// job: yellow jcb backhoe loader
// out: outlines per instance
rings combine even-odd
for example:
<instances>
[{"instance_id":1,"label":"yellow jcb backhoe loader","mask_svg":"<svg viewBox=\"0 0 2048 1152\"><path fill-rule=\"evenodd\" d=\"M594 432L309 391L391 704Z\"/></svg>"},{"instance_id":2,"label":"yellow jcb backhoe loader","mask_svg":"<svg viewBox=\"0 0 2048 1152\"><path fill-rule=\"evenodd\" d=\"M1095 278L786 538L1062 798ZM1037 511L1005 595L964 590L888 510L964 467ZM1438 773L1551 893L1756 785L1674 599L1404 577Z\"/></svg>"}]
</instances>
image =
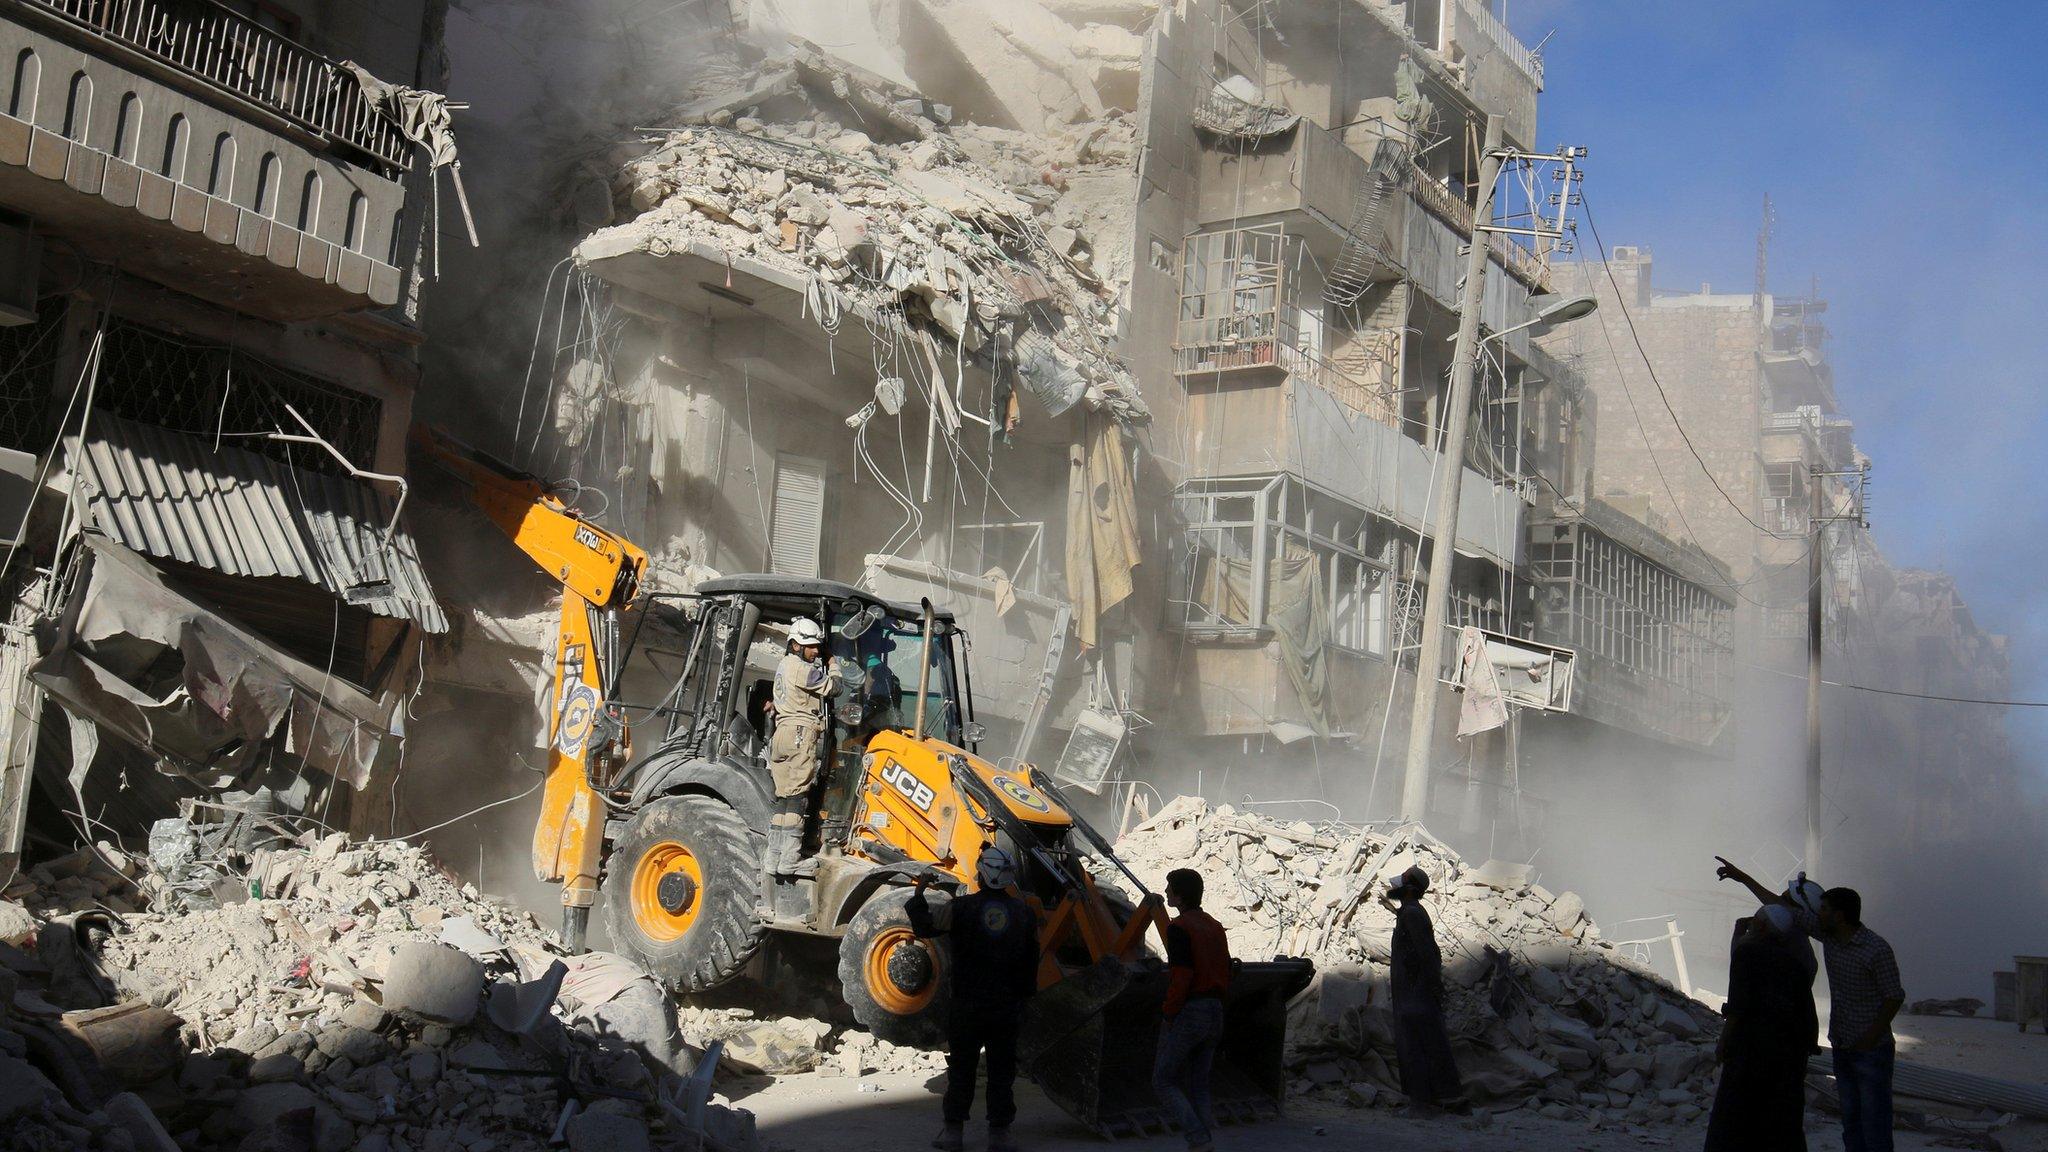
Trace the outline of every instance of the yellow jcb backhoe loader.
<instances>
[{"instance_id":1,"label":"yellow jcb backhoe loader","mask_svg":"<svg viewBox=\"0 0 2048 1152\"><path fill-rule=\"evenodd\" d=\"M1149 929L1164 937L1166 912L1049 780L1030 765L1005 768L979 757L964 634L948 613L888 602L841 582L768 575L720 577L685 595L644 591L645 552L569 508L547 484L483 457L437 433L422 432L421 447L471 486L473 501L564 589L555 661L550 763L532 849L536 876L562 885L564 943L580 951L591 908L601 900L611 942L679 993L705 992L738 978L772 932L838 940L838 983L853 1015L876 1035L896 1043L937 1044L950 982L943 947L914 937L904 906L918 876L930 880L934 900L972 890L980 851L999 844L1021 863L1019 890L1040 911L1040 984L1020 1044L1023 1066L1057 1104L1106 1136L1166 1125L1149 1083L1167 974L1144 940ZM818 784L807 803L804 875L775 875L763 852L774 804L765 758L771 681L793 621L817 620L842 673ZM1282 1095L1285 1004L1313 975L1306 959L1241 964L1233 976L1213 1094L1219 1114L1247 1119L1276 1110ZM1097 885L1090 858L1121 873L1139 903ZM629 719L658 734L637 754Z\"/></svg>"}]
</instances>

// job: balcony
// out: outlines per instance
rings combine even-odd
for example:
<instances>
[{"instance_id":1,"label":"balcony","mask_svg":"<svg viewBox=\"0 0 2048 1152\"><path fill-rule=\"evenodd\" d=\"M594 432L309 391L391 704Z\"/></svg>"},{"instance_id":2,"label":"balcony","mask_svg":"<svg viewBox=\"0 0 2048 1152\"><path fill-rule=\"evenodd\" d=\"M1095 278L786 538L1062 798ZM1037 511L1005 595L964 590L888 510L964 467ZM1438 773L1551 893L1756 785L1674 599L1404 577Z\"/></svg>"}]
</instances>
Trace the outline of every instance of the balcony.
<instances>
[{"instance_id":1,"label":"balcony","mask_svg":"<svg viewBox=\"0 0 2048 1152\"><path fill-rule=\"evenodd\" d=\"M0 0L0 203L31 216L37 226L87 257L252 315L287 322L395 304L401 297L402 179L411 145L367 100L352 72L220 6L198 0Z\"/></svg>"}]
</instances>

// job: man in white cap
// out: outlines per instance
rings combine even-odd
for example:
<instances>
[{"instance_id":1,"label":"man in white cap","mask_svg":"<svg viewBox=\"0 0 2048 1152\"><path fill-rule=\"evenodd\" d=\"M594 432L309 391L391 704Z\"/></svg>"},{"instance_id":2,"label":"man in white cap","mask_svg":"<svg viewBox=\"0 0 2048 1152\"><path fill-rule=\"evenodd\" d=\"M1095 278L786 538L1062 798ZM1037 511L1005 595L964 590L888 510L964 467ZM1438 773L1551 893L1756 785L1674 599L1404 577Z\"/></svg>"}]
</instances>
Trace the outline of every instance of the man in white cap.
<instances>
[{"instance_id":1,"label":"man in white cap","mask_svg":"<svg viewBox=\"0 0 2048 1152\"><path fill-rule=\"evenodd\" d=\"M1801 960L1807 949L1790 906L1773 903L1740 922L1731 953L1723 1027L1715 1052L1722 1068L1705 1141L1706 1152L1766 1152L1804 1148L1805 1077L1808 1059L1814 1048L1819 1029L1811 992L1813 973Z\"/></svg>"},{"instance_id":2,"label":"man in white cap","mask_svg":"<svg viewBox=\"0 0 2048 1152\"><path fill-rule=\"evenodd\" d=\"M920 875L905 909L918 938L949 937L951 997L947 1008L947 1085L942 1102L943 1128L931 1145L943 1152L960 1152L964 1145L964 1125L971 1112L978 1065L986 1052L988 1152L1016 1152L1010 1128L1016 1114L1014 1091L1017 1041L1024 1007L1037 988L1038 951L1037 920L1031 908L1016 892L1017 868L1005 849L992 845L983 848L977 864L978 891L953 898L933 909L924 894L928 876Z\"/></svg>"},{"instance_id":3,"label":"man in white cap","mask_svg":"<svg viewBox=\"0 0 2048 1152\"><path fill-rule=\"evenodd\" d=\"M1462 1082L1451 1050L1443 1006L1444 990L1442 953L1434 935L1433 923L1420 899L1431 883L1427 872L1414 866L1390 883L1387 898L1396 903L1396 923L1392 934L1390 975L1394 1038L1401 1088L1413 1108L1426 1112L1444 1107L1463 1110Z\"/></svg>"},{"instance_id":4,"label":"man in white cap","mask_svg":"<svg viewBox=\"0 0 2048 1152\"><path fill-rule=\"evenodd\" d=\"M804 821L809 792L817 778L827 719L827 704L839 687L838 674L823 658L825 631L818 621L801 616L790 624L788 650L777 666L773 687L774 728L769 742L768 763L778 808L771 818L768 861L777 875L801 875L816 862L801 860Z\"/></svg>"}]
</instances>

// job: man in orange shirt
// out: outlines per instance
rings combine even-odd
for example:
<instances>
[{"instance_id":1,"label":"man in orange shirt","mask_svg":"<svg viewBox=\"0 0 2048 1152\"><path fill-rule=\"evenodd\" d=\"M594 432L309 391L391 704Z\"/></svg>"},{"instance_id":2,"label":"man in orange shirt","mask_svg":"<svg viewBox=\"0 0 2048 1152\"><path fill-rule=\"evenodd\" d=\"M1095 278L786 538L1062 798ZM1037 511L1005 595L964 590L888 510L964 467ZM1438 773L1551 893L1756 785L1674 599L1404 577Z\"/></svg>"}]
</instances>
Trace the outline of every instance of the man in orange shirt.
<instances>
[{"instance_id":1,"label":"man in orange shirt","mask_svg":"<svg viewBox=\"0 0 2048 1152\"><path fill-rule=\"evenodd\" d=\"M1153 1083L1158 1097L1179 1121L1190 1152L1208 1152L1213 1148L1212 1131L1215 1126L1209 1092L1210 1073L1223 1030L1223 1005L1232 969L1224 927L1201 909L1204 882L1198 872L1178 868L1166 876L1166 902L1178 913L1167 929L1169 984L1162 1011L1164 1021L1157 1049Z\"/></svg>"}]
</instances>

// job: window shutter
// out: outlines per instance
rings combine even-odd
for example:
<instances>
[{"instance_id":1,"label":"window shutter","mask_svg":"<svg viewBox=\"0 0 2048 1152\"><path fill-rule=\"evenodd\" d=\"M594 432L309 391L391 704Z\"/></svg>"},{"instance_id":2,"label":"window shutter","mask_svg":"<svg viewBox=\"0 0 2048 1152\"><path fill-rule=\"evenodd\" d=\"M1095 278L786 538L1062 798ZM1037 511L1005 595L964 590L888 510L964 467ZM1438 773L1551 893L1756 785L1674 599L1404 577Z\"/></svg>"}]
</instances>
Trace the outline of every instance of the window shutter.
<instances>
[{"instance_id":1,"label":"window shutter","mask_svg":"<svg viewBox=\"0 0 2048 1152\"><path fill-rule=\"evenodd\" d=\"M769 543L769 569L773 573L814 578L821 575L821 548L825 493L825 464L822 460L792 455L778 455L776 459Z\"/></svg>"}]
</instances>

